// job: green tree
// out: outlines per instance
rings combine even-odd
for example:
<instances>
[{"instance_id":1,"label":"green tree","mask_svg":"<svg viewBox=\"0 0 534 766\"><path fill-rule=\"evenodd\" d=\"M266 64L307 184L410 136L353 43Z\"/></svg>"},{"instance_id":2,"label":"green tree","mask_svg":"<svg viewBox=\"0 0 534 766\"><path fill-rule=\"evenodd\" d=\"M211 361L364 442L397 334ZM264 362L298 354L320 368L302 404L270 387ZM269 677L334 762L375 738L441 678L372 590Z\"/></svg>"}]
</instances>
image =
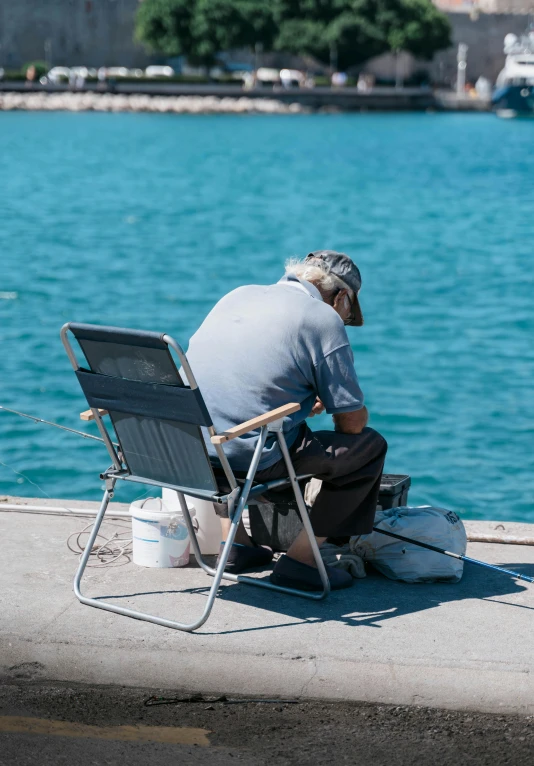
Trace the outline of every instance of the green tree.
<instances>
[{"instance_id":1,"label":"green tree","mask_svg":"<svg viewBox=\"0 0 534 766\"><path fill-rule=\"evenodd\" d=\"M171 56L189 55L194 49L195 42L192 32L192 20L195 3L191 0L144 0L140 5L136 15L135 24L135 39L144 44L149 51Z\"/></svg>"},{"instance_id":2,"label":"green tree","mask_svg":"<svg viewBox=\"0 0 534 766\"><path fill-rule=\"evenodd\" d=\"M431 59L435 52L450 47L452 43L451 36L451 25L446 15L440 11L428 0L404 0L400 5L400 10L397 24L391 25L388 31L388 46L390 50L404 50L408 51L418 58Z\"/></svg>"},{"instance_id":3,"label":"green tree","mask_svg":"<svg viewBox=\"0 0 534 766\"><path fill-rule=\"evenodd\" d=\"M194 63L212 64L218 52L232 49L250 48L261 42L264 50L274 49L299 54L310 54L327 64L335 49L339 69L345 69L384 52L406 50L419 57L430 58L436 51L450 46L450 25L446 16L435 7L430 0L268 0L143 0L136 15L136 38L150 50L168 55L185 55Z\"/></svg>"},{"instance_id":4,"label":"green tree","mask_svg":"<svg viewBox=\"0 0 534 766\"><path fill-rule=\"evenodd\" d=\"M276 30L271 12L265 3L254 0L194 0L195 10L194 9L192 30L197 43L197 51L200 56L211 62L218 52L234 49L250 49L260 42L266 50L272 48Z\"/></svg>"},{"instance_id":5,"label":"green tree","mask_svg":"<svg viewBox=\"0 0 534 766\"><path fill-rule=\"evenodd\" d=\"M192 63L208 65L214 63L217 53L225 50L254 47L259 42L267 49L272 48L276 30L271 12L261 0L144 0L136 15L136 38L150 50L168 55L186 55Z\"/></svg>"},{"instance_id":6,"label":"green tree","mask_svg":"<svg viewBox=\"0 0 534 766\"><path fill-rule=\"evenodd\" d=\"M371 57L390 51L405 50L419 57L430 58L436 51L450 46L450 24L446 16L428 0L272 0L273 15L279 30L275 43L275 48L299 54L311 54L326 64L330 61L331 53L335 48L339 68L344 69L361 63Z\"/></svg>"}]
</instances>

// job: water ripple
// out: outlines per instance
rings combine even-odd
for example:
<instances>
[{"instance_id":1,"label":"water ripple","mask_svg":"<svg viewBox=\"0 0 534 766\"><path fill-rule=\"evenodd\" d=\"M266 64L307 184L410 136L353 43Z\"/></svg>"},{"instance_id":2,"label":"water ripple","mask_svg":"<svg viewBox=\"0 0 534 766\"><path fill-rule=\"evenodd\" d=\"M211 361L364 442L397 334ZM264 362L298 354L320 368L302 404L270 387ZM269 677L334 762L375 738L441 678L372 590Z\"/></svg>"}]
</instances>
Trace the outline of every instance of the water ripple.
<instances>
[{"instance_id":1,"label":"water ripple","mask_svg":"<svg viewBox=\"0 0 534 766\"><path fill-rule=\"evenodd\" d=\"M499 121L489 115L324 115L299 118L212 116L4 113L0 115L0 181L2 273L0 277L1 403L79 428L77 413L86 407L58 338L59 328L68 319L170 331L184 344L218 298L241 283L276 281L285 258L325 246L348 251L362 267L365 328L349 331L373 424L390 442L387 469L413 475L412 500L450 506L473 518L532 520L534 333L532 245L534 203L532 125L521 121ZM99 472L109 461L98 445L0 413L1 459L53 496L96 498L100 492ZM0 464L0 492L35 495L34 486ZM328 425L328 418L316 419L313 427Z\"/></svg>"}]
</instances>

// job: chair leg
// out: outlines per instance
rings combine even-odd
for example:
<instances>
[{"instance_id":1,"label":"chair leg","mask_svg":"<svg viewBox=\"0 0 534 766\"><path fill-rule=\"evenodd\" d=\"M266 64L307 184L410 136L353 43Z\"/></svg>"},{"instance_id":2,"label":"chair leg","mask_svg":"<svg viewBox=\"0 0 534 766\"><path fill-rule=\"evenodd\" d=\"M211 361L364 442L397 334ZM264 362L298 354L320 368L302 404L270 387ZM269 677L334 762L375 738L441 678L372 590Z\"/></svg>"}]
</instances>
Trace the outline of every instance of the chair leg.
<instances>
[{"instance_id":1,"label":"chair leg","mask_svg":"<svg viewBox=\"0 0 534 766\"><path fill-rule=\"evenodd\" d=\"M203 560L199 549L197 559L207 573L219 580L223 578L236 582L240 580L239 576L224 571L237 531L254 479L268 435L268 430L265 425L261 430L251 463L249 467L243 487L240 493L237 497L237 503L234 510L235 497L229 505L229 514L231 521L229 533L222 551L219 557L219 561L216 569L210 568Z\"/></svg>"},{"instance_id":2,"label":"chair leg","mask_svg":"<svg viewBox=\"0 0 534 766\"><path fill-rule=\"evenodd\" d=\"M177 492L182 512L190 537L194 555L200 567L209 575L214 577L218 570L210 566L205 560L201 551L189 511L183 494ZM232 581L237 582L237 575L223 571L222 578ZM229 513L232 518L233 512L233 508L235 504L235 499L230 502ZM235 532L232 525L231 531L232 533L232 544L235 537ZM239 520L235 524L235 530L237 530ZM241 519L242 510L240 516Z\"/></svg>"},{"instance_id":3,"label":"chair leg","mask_svg":"<svg viewBox=\"0 0 534 766\"><path fill-rule=\"evenodd\" d=\"M326 597L330 591L330 583L313 530L306 505L296 475L282 430L277 431L278 440L298 506L301 516L304 528L307 533L323 586L323 590L319 592L311 592L280 586L251 577L237 576L238 581L298 596L315 600L320 600Z\"/></svg>"},{"instance_id":4,"label":"chair leg","mask_svg":"<svg viewBox=\"0 0 534 766\"><path fill-rule=\"evenodd\" d=\"M189 510L183 493L176 492L177 494L183 518L187 528L195 558L198 564L210 575L213 571L204 560L201 553L200 548Z\"/></svg>"},{"instance_id":5,"label":"chair leg","mask_svg":"<svg viewBox=\"0 0 534 766\"><path fill-rule=\"evenodd\" d=\"M320 600L326 597L330 591L330 583L311 524L307 508L300 488L283 433L278 430L278 439L287 469L289 478L294 491L298 507L302 517L303 525L307 533L323 586L323 590L319 592L311 592L275 585L270 582L251 577L223 572L221 578L236 582L243 583L290 594L313 600ZM256 470L251 474L250 486L245 485L239 500L227 543L224 550L229 549L229 540L233 541L238 524L247 501L250 489ZM200 565L210 576L215 576L219 569L221 562L216 570L208 566L199 551L195 554ZM225 557L224 566L227 559Z\"/></svg>"},{"instance_id":6,"label":"chair leg","mask_svg":"<svg viewBox=\"0 0 534 766\"><path fill-rule=\"evenodd\" d=\"M181 623L116 605L97 599L84 596L81 591L80 584L93 546L104 518L116 481L112 480L111 488L105 490L100 508L76 573L74 581L74 593L81 603L118 614L160 625L171 629L192 632L202 626L210 615L222 578L235 582L244 583L314 600L321 600L330 592L330 584L311 525L306 507L282 432L278 430L278 439L305 528L308 535L323 585L323 591L319 593L308 592L280 586L254 578L225 572L226 563L248 498L268 434L268 428L263 426L247 475L245 483L237 498L237 504L234 512L234 501L230 505L231 527L216 569L209 567L203 559L187 505L182 494L178 495L185 522L189 532L194 554L199 564L209 575L214 577L205 607L200 617L194 623Z\"/></svg>"},{"instance_id":7,"label":"chair leg","mask_svg":"<svg viewBox=\"0 0 534 766\"><path fill-rule=\"evenodd\" d=\"M97 536L113 492L115 480L112 480L112 486L111 490L105 489L102 502L89 536L88 541L82 554L74 580L73 588L76 596L82 603L87 603L88 599L82 595L80 588L80 584L92 549Z\"/></svg>"},{"instance_id":8,"label":"chair leg","mask_svg":"<svg viewBox=\"0 0 534 766\"><path fill-rule=\"evenodd\" d=\"M229 504L229 513L231 520L230 530L216 569L209 566L203 559L184 497L179 495L181 508L189 530L195 556L199 564L207 574L220 580L224 579L234 582L243 582L249 584L278 589L280 587L251 578L226 572L225 568L232 545L250 492L261 456L268 434L268 427L262 427L260 435L241 493L237 497L237 504L234 511L234 501ZM317 598L303 592L297 592L301 596Z\"/></svg>"},{"instance_id":9,"label":"chair leg","mask_svg":"<svg viewBox=\"0 0 534 766\"><path fill-rule=\"evenodd\" d=\"M103 520L113 492L115 482L113 479L111 490L106 489L96 518L74 579L74 592L79 601L83 604L133 618L149 622L173 629L189 632L196 630L204 624L210 615L222 574L222 570L217 576L210 589L208 600L200 618L191 623L181 623L123 607L83 595L80 588L80 583L86 567L88 559ZM199 547L191 524L193 547ZM191 521L186 512L185 519Z\"/></svg>"},{"instance_id":10,"label":"chair leg","mask_svg":"<svg viewBox=\"0 0 534 766\"><path fill-rule=\"evenodd\" d=\"M286 465L288 471L288 475L291 482L304 527L308 537L323 586L323 591L319 598L324 598L330 591L330 583L311 523L307 507L304 500L291 459L287 445L282 430L277 433L279 443Z\"/></svg>"}]
</instances>

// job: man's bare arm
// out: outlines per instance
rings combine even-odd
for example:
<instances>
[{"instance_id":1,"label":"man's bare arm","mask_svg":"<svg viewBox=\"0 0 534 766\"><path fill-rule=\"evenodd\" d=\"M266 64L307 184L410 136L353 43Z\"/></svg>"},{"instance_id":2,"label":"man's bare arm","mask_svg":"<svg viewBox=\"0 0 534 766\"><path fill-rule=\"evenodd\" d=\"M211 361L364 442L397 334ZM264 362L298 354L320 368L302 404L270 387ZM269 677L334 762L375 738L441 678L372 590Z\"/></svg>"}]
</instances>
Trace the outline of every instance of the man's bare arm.
<instances>
[{"instance_id":1,"label":"man's bare arm","mask_svg":"<svg viewBox=\"0 0 534 766\"><path fill-rule=\"evenodd\" d=\"M366 427L368 420L368 411L365 406L358 410L350 412L334 414L333 418L335 426L335 430L342 433L353 434L359 434Z\"/></svg>"}]
</instances>

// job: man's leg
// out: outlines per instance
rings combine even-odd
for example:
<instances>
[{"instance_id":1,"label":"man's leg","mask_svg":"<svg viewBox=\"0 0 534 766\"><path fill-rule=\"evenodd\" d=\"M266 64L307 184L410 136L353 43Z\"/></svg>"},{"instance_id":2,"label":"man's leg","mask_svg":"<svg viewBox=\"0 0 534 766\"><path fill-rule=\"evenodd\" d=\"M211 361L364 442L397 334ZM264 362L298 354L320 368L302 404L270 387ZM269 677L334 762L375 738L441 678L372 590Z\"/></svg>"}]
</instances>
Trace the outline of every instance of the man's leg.
<instances>
[{"instance_id":1,"label":"man's leg","mask_svg":"<svg viewBox=\"0 0 534 766\"><path fill-rule=\"evenodd\" d=\"M313 504L310 516L317 541L320 545L328 537L370 533L372 529L387 445L382 436L372 429L366 427L361 434L352 435L329 431L312 432L308 428L300 444L292 449L292 460L297 474L313 473L315 477L322 480L321 488ZM302 530L286 553L292 558L311 566L315 565L311 548L306 533Z\"/></svg>"},{"instance_id":2,"label":"man's leg","mask_svg":"<svg viewBox=\"0 0 534 766\"><path fill-rule=\"evenodd\" d=\"M344 434L332 431L313 432L305 427L304 433L290 449L291 458L297 474L312 474L323 482L314 503L310 517L319 546L329 537L363 534L372 531L383 466L388 444L379 433L367 427L358 435ZM315 562L307 534L303 529L289 548L287 555L299 562L315 567ZM258 481L269 481L287 476L287 470L282 460L273 466L258 473L256 477ZM230 526L227 509L218 505L215 510L220 515L224 541L227 537ZM254 546L241 521L236 536L236 543L246 546Z\"/></svg>"},{"instance_id":3,"label":"man's leg","mask_svg":"<svg viewBox=\"0 0 534 766\"><path fill-rule=\"evenodd\" d=\"M272 562L273 554L272 549L256 545L248 534L241 518L237 528L233 544L226 565L226 571L235 574L251 569L259 568ZM219 558L222 553L224 545L230 532L231 522L229 515L228 504L214 504L214 511L219 517L221 525L221 544L219 552Z\"/></svg>"},{"instance_id":4,"label":"man's leg","mask_svg":"<svg viewBox=\"0 0 534 766\"><path fill-rule=\"evenodd\" d=\"M242 518L240 521L236 533L234 542L238 544L245 545L253 547L253 543L244 526ZM220 517L222 536L222 542L226 542L231 526L231 521L228 516L224 517Z\"/></svg>"},{"instance_id":5,"label":"man's leg","mask_svg":"<svg viewBox=\"0 0 534 766\"><path fill-rule=\"evenodd\" d=\"M221 525L221 540L224 544L228 537L231 525L231 521L229 517L228 504L220 504L214 503L213 506L215 512L219 517ZM253 547L252 541L247 533L241 518L238 526L234 542L237 544ZM216 476L222 481L222 486L226 485L227 480L220 468L215 468ZM231 487L227 486L225 490L229 491Z\"/></svg>"},{"instance_id":6,"label":"man's leg","mask_svg":"<svg viewBox=\"0 0 534 766\"><path fill-rule=\"evenodd\" d=\"M302 529L293 542L287 552L287 555L293 559L311 566L316 567L316 563L306 531ZM326 541L327 537L320 537L316 536L316 541L319 546Z\"/></svg>"}]
</instances>

